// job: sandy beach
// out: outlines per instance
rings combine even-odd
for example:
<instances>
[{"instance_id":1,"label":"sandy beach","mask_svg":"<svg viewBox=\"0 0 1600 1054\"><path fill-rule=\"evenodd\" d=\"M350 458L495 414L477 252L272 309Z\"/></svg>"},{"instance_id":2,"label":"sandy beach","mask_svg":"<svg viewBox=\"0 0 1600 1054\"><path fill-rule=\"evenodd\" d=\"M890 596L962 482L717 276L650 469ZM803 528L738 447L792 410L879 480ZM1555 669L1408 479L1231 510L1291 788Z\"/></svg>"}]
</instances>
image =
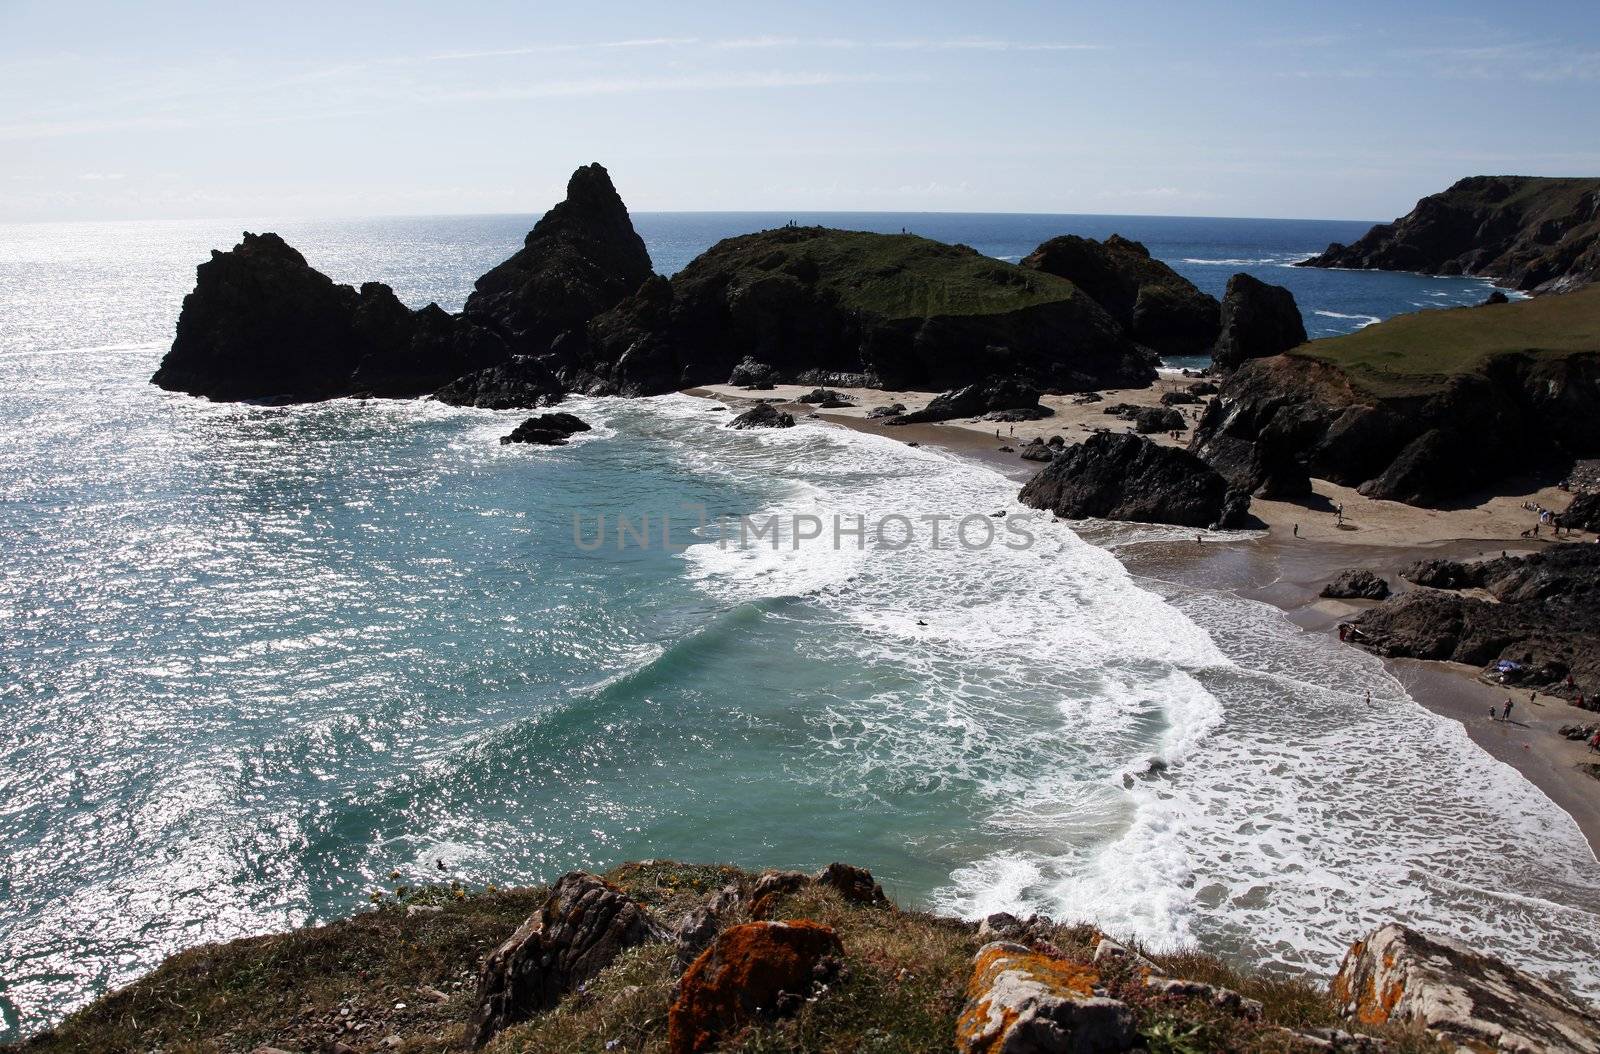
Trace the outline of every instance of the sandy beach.
<instances>
[{"instance_id":1,"label":"sandy beach","mask_svg":"<svg viewBox=\"0 0 1600 1054\"><path fill-rule=\"evenodd\" d=\"M1120 547L1117 554L1132 573L1209 589L1223 589L1276 606L1307 631L1335 635L1337 626L1371 603L1320 599L1320 587L1342 570L1359 567L1375 570L1399 593L1410 587L1397 573L1404 564L1425 557L1469 559L1530 552L1561 541L1520 537L1536 520L1524 503L1563 509L1571 497L1548 480L1528 478L1448 510L1422 509L1394 502L1372 500L1324 480L1313 480L1314 496L1296 501L1253 500L1251 509L1267 526L1267 532L1210 534L1204 546L1147 543ZM1600 780L1588 769L1600 756L1557 734L1563 724L1594 724L1600 717L1557 698L1516 691L1512 722L1491 719L1489 708L1503 704L1507 691L1477 680L1477 669L1449 663L1387 660L1385 664L1414 700L1436 713L1462 723L1472 739L1495 758L1513 767L1572 817L1600 858ZM986 463L1021 482L1041 468L1015 452L1032 438L1060 435L1073 444L1099 429L1132 432L1132 424L1103 411L1113 405L1157 406L1164 392L1184 389L1195 378L1165 374L1152 387L1105 391L1100 401L1079 404L1072 396L1045 396L1039 401L1056 412L1044 420L1003 424L972 419L892 427L866 416L872 409L898 402L913 410L925 405L937 393L835 388L855 405L825 410L794 401L813 388L786 384L759 393L721 384L688 391L745 407L759 400L781 402L786 411L909 442L937 446ZM1186 446L1188 430L1177 439L1164 434L1149 437L1161 445ZM1192 404L1180 406L1192 427L1202 407ZM1100 533L1089 524L1083 535L1092 543ZM1582 535L1571 542L1595 542L1594 536Z\"/></svg>"}]
</instances>

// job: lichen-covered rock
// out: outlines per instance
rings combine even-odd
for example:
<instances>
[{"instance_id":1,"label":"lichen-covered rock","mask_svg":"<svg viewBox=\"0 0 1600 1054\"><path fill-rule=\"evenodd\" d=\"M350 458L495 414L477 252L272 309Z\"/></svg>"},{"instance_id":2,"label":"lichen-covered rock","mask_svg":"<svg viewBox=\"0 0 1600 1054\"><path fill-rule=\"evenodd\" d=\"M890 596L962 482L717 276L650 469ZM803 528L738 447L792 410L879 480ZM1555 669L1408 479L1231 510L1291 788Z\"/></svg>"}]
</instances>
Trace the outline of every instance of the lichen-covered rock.
<instances>
[{"instance_id":1,"label":"lichen-covered rock","mask_svg":"<svg viewBox=\"0 0 1600 1054\"><path fill-rule=\"evenodd\" d=\"M1471 1051L1502 1051L1523 1054L1600 1054L1600 1017L1557 988L1453 941L1426 936L1395 923L1377 929L1350 947L1330 988L1344 1017L1372 1026L1392 1023L1419 1025L1445 1040Z\"/></svg>"},{"instance_id":2,"label":"lichen-covered rock","mask_svg":"<svg viewBox=\"0 0 1600 1054\"><path fill-rule=\"evenodd\" d=\"M1100 978L1096 969L1066 961L1001 940L986 945L975 955L973 972L966 990L966 1002L956 1025L955 1046L961 1054L1108 1054L1133 1049L1136 1038L1132 1013L1124 1003L1094 994Z\"/></svg>"},{"instance_id":3,"label":"lichen-covered rock","mask_svg":"<svg viewBox=\"0 0 1600 1054\"><path fill-rule=\"evenodd\" d=\"M1095 963L1102 965L1116 963L1128 965L1150 977L1165 977L1165 972L1155 962L1120 943L1102 935L1097 940L1092 958Z\"/></svg>"},{"instance_id":4,"label":"lichen-covered rock","mask_svg":"<svg viewBox=\"0 0 1600 1054\"><path fill-rule=\"evenodd\" d=\"M1175 448L1158 446L1143 437L1099 432L1078 446L1066 448L1024 486L1019 496L1023 504L1050 511L1066 519L1099 518L1206 528L1216 526L1223 529L1250 526L1247 495L1231 495L1225 479L1192 454Z\"/></svg>"},{"instance_id":5,"label":"lichen-covered rock","mask_svg":"<svg viewBox=\"0 0 1600 1054\"><path fill-rule=\"evenodd\" d=\"M1286 288L1262 282L1247 273L1237 273L1229 280L1221 306L1221 330L1212 353L1215 365L1222 370L1232 369L1249 359L1274 356L1306 342L1307 338L1301 314L1291 292Z\"/></svg>"},{"instance_id":6,"label":"lichen-covered rock","mask_svg":"<svg viewBox=\"0 0 1600 1054\"><path fill-rule=\"evenodd\" d=\"M574 986L598 974L624 950L643 943L668 939L671 933L644 908L615 885L585 872L571 872L558 879L541 909L486 958L479 979L476 1045L481 1046L504 1028L552 1006Z\"/></svg>"},{"instance_id":7,"label":"lichen-covered rock","mask_svg":"<svg viewBox=\"0 0 1600 1054\"><path fill-rule=\"evenodd\" d=\"M826 983L845 951L833 929L809 920L745 923L725 930L690 966L679 983L677 997L668 1011L668 1050L673 1054L698 1054L715 1048L720 1039L748 1022L776 1015L799 1004L818 983Z\"/></svg>"},{"instance_id":8,"label":"lichen-covered rock","mask_svg":"<svg viewBox=\"0 0 1600 1054\"><path fill-rule=\"evenodd\" d=\"M778 410L770 403L759 403L753 408L738 415L728 423L727 427L735 429L774 428L791 428L797 423L792 415Z\"/></svg>"},{"instance_id":9,"label":"lichen-covered rock","mask_svg":"<svg viewBox=\"0 0 1600 1054\"><path fill-rule=\"evenodd\" d=\"M1351 569L1341 573L1321 590L1319 595L1324 598L1382 600L1389 596L1390 588L1385 580L1369 569Z\"/></svg>"}]
</instances>

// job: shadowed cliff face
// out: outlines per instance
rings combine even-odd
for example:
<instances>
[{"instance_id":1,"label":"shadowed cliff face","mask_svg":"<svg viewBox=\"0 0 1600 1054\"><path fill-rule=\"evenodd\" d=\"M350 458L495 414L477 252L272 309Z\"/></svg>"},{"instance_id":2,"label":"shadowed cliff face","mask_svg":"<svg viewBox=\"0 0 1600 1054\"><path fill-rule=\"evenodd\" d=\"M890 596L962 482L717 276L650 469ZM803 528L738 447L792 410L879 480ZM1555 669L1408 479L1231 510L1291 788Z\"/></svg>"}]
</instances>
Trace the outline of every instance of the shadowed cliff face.
<instances>
[{"instance_id":1,"label":"shadowed cliff face","mask_svg":"<svg viewBox=\"0 0 1600 1054\"><path fill-rule=\"evenodd\" d=\"M1189 448L1238 487L1267 498L1309 494L1311 476L1354 487L1367 496L1427 507L1444 507L1515 472L1600 451L1600 417L1592 409L1600 400L1600 357L1592 353L1549 362L1511 353L1489 362L1483 371L1441 379L1433 392L1377 396L1336 367L1295 354L1248 361L1231 375L1197 427Z\"/></svg>"},{"instance_id":2,"label":"shadowed cliff face","mask_svg":"<svg viewBox=\"0 0 1600 1054\"><path fill-rule=\"evenodd\" d=\"M597 163L577 169L569 180L566 199L550 210L528 234L524 248L480 278L463 311L467 317L503 335L516 353L540 354L563 332L580 327L636 291L653 272L649 255L605 169Z\"/></svg>"},{"instance_id":3,"label":"shadowed cliff face","mask_svg":"<svg viewBox=\"0 0 1600 1054\"><path fill-rule=\"evenodd\" d=\"M1422 199L1411 213L1388 224L1380 224L1351 246L1336 244L1301 266L1400 270L1449 275L1479 275L1493 277L1520 290L1563 293L1600 279L1600 179L1568 179L1508 176L1481 176L1464 179L1444 192Z\"/></svg>"},{"instance_id":4,"label":"shadowed cliff face","mask_svg":"<svg viewBox=\"0 0 1600 1054\"><path fill-rule=\"evenodd\" d=\"M1111 315L1133 340L1163 355L1201 355L1209 352L1219 330L1219 303L1164 263L1152 258L1144 245L1114 234L1103 242L1068 234L1047 240L1021 262L1021 266L1065 278L1078 286Z\"/></svg>"},{"instance_id":5,"label":"shadowed cliff face","mask_svg":"<svg viewBox=\"0 0 1600 1054\"><path fill-rule=\"evenodd\" d=\"M788 377L812 370L862 374L881 387L951 389L998 375L1020 375L1043 388L1067 391L1146 384L1154 377L1155 356L1127 339L1103 309L1070 282L982 256L968 247L947 245L916 237L812 228L782 228L725 240L698 257L670 281L655 280L589 326L586 342L561 342L554 357L567 384L593 392L653 394L693 385L726 382L738 362L749 356Z\"/></svg>"}]
</instances>

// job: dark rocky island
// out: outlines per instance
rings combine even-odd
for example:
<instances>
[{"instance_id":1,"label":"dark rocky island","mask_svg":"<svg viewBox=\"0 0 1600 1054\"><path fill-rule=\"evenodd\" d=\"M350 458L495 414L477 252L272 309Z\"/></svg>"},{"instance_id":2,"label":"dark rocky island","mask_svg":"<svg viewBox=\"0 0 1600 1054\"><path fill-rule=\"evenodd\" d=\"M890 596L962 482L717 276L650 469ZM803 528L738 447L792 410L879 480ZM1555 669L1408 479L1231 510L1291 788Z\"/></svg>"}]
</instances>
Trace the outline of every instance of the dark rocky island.
<instances>
[{"instance_id":1,"label":"dark rocky island","mask_svg":"<svg viewBox=\"0 0 1600 1054\"><path fill-rule=\"evenodd\" d=\"M1477 176L1461 180L1444 192L1421 199L1411 213L1388 224L1379 224L1351 246L1336 244L1301 266L1361 268L1489 277L1517 289L1537 293L1570 291L1600 279L1600 179L1511 176Z\"/></svg>"},{"instance_id":2,"label":"dark rocky island","mask_svg":"<svg viewBox=\"0 0 1600 1054\"><path fill-rule=\"evenodd\" d=\"M451 315L433 304L416 311L404 307L385 284L368 282L357 291L309 267L303 256L275 234L248 234L231 252L217 252L197 269L197 286L185 299L173 345L152 380L161 387L222 400L310 401L345 396L416 397L437 391L446 402L495 408L534 407L559 401L564 390L549 369L524 353L547 353L550 342L631 294L650 276L650 261L604 168L596 164L577 169L568 184L568 196L533 228L523 249L480 279L462 314Z\"/></svg>"},{"instance_id":3,"label":"dark rocky island","mask_svg":"<svg viewBox=\"0 0 1600 1054\"><path fill-rule=\"evenodd\" d=\"M831 384L830 374L854 375L871 387L935 390L955 389L999 375L1020 375L1039 388L1061 391L1147 384L1154 378L1155 355L1135 345L1100 305L1069 281L983 256L970 248L920 238L813 227L788 227L722 240L669 281L658 277L591 323L583 339L560 343L548 359L570 388L598 394L649 395L738 378L765 384L778 379Z\"/></svg>"}]
</instances>

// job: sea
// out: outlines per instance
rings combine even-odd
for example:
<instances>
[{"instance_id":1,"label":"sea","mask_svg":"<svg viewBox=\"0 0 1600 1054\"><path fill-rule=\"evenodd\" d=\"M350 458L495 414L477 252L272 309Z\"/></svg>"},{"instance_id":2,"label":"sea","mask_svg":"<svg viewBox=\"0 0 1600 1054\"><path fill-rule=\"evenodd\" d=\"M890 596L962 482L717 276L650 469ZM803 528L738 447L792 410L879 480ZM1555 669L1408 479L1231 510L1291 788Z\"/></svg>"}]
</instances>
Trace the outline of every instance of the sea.
<instances>
[{"instance_id":1,"label":"sea","mask_svg":"<svg viewBox=\"0 0 1600 1054\"><path fill-rule=\"evenodd\" d=\"M899 903L975 917L1000 909L1088 920L1161 949L1195 944L1271 971L1327 976L1352 938L1391 918L1443 932L1600 997L1600 867L1571 818L1452 723L1420 707L1376 659L1299 629L1277 610L1239 595L1135 577L1117 557L1176 535L1151 527L1111 548L1089 544L1067 524L1024 520L1015 483L976 461L811 421L781 432L730 432L710 402L681 395L637 400L574 398L565 406L596 426L565 448L531 449L497 442L522 415L411 401L339 401L290 407L214 404L150 386L197 264L247 230L276 230L337 281L388 281L406 303L459 309L475 277L518 247L534 216L350 219L0 226L0 1041L29 1035L185 947L339 918L396 881L519 884L645 857L812 869L837 859L869 867ZM790 221L922 234L1014 261L1057 233L1133 237L1212 294L1239 270L1293 289L1313 336L1345 332L1404 311L1476 303L1491 290L1485 281L1289 267L1366 223L1060 215L645 213L634 216L659 271L673 273L717 239Z\"/></svg>"}]
</instances>

